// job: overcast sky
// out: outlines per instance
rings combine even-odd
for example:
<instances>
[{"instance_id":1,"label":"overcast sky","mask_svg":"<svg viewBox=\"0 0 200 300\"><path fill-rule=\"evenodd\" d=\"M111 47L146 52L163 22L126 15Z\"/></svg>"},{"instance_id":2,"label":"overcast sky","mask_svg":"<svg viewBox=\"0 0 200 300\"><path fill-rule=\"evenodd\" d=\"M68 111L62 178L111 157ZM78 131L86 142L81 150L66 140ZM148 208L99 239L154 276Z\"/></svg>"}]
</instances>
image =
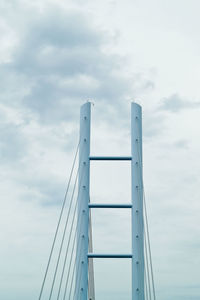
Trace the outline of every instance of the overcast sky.
<instances>
[{"instance_id":1,"label":"overcast sky","mask_svg":"<svg viewBox=\"0 0 200 300\"><path fill-rule=\"evenodd\" d=\"M64 192L79 134L79 106L89 99L94 103L92 111L92 137L91 148L92 154L113 155L130 155L130 103L134 100L143 106L144 165L144 178L150 227L157 300L200 300L200 202L199 180L200 159L199 119L200 107L200 20L199 16L200 4L199 0L115 0L39 0L0 0L0 159L1 163L0 256L0 300L33 300L37 299ZM116 164L91 165L91 201L130 201L130 169L128 163ZM130 251L129 224L130 216L122 212L103 212L94 216L94 246L96 251ZM95 268L97 300L130 300L130 262L109 263L97 262Z\"/></svg>"}]
</instances>

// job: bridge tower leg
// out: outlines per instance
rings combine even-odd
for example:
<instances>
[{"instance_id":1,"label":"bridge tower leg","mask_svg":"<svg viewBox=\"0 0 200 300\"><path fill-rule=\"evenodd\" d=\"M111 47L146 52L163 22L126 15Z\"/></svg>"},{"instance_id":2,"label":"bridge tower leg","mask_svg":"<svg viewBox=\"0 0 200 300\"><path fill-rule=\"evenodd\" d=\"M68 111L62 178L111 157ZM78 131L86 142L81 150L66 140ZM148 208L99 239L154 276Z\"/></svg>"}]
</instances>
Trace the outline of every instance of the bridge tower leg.
<instances>
[{"instance_id":1,"label":"bridge tower leg","mask_svg":"<svg viewBox=\"0 0 200 300\"><path fill-rule=\"evenodd\" d=\"M132 256L133 254L132 263L132 300L144 300L144 240L143 233L144 229L143 218L143 199L142 160L142 110L141 106L135 103L131 103L131 135L132 167L132 203Z\"/></svg>"},{"instance_id":2,"label":"bridge tower leg","mask_svg":"<svg viewBox=\"0 0 200 300\"><path fill-rule=\"evenodd\" d=\"M78 207L78 217L81 221L77 231L77 243L76 276L76 300L88 300L88 257L89 225L89 210L88 206L89 202L89 185L90 163L89 159L90 155L90 131L91 109L91 104L92 103L88 102L81 106L80 117L80 135L79 158L79 184Z\"/></svg>"}]
</instances>

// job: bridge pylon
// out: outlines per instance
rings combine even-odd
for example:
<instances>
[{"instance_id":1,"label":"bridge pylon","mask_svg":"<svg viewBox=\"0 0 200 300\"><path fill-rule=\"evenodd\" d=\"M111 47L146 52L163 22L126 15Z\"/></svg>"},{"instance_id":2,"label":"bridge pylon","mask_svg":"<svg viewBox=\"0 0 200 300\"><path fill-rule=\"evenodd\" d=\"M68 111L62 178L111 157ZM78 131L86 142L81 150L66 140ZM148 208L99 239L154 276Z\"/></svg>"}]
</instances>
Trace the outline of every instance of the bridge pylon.
<instances>
[{"instance_id":1,"label":"bridge pylon","mask_svg":"<svg viewBox=\"0 0 200 300\"><path fill-rule=\"evenodd\" d=\"M132 300L144 300L144 232L143 209L143 190L142 157L142 107L136 103L131 103L131 156L120 157L90 156L90 139L91 117L91 103L88 102L81 106L80 117L79 167L81 171L79 173L78 217L77 243L76 282L76 300L95 300L94 287L89 287L89 283L94 283L93 272L93 264L88 264L89 260L96 258L101 258L110 259L115 258L132 259ZM90 210L97 208L118 208L131 209L132 235L132 253L116 254L112 253L104 254L90 252L92 248L89 242L89 236L91 239L90 216ZM129 160L131 164L131 178L132 200L130 204L100 204L90 203L90 160Z\"/></svg>"}]
</instances>

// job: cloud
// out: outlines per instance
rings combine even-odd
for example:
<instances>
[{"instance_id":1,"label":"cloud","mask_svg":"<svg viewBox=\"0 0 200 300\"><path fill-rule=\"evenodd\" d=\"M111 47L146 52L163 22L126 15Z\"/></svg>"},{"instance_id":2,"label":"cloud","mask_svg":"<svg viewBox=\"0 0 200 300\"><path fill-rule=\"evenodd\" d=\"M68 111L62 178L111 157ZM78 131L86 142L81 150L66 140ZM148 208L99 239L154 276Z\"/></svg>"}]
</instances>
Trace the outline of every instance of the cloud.
<instances>
[{"instance_id":1,"label":"cloud","mask_svg":"<svg viewBox=\"0 0 200 300\"><path fill-rule=\"evenodd\" d=\"M146 138L150 139L155 136L160 136L158 135L162 134L165 129L166 125L165 126L166 119L164 115L159 112L155 110L151 111L146 111L148 112L144 113L143 124L143 132L144 138Z\"/></svg>"},{"instance_id":2,"label":"cloud","mask_svg":"<svg viewBox=\"0 0 200 300\"><path fill-rule=\"evenodd\" d=\"M163 102L160 107L159 109L171 112L176 113L182 110L187 109L192 109L199 108L200 106L200 102L193 102L186 100L182 98L177 94L172 94L172 95L166 98L164 98Z\"/></svg>"},{"instance_id":3,"label":"cloud","mask_svg":"<svg viewBox=\"0 0 200 300\"><path fill-rule=\"evenodd\" d=\"M44 123L54 123L60 121L68 120L72 121L76 114L82 101L89 99L93 99L101 105L105 105L112 108L118 114L123 112L127 115L127 99L133 98L137 91L152 88L153 84L150 80L141 78L141 74L128 76L123 71L124 65L127 61L127 58L112 54L104 50L104 46L113 38L109 34L93 26L86 16L81 12L77 10L61 9L57 6L51 6L40 12L37 8L20 5L17 10L17 21L20 15L27 15L32 11L30 19L25 16L24 21L15 32L18 37L18 42L16 45L9 62L1 64L1 74L6 74L6 77L1 84L5 94L1 96L2 101L11 102L17 107L23 106L29 111L33 112L40 122ZM14 21L9 19L11 27Z\"/></svg>"},{"instance_id":4,"label":"cloud","mask_svg":"<svg viewBox=\"0 0 200 300\"><path fill-rule=\"evenodd\" d=\"M24 139L23 133L21 131L19 126L10 125L6 124L7 125L4 124L0 125L0 147L1 161L4 163L13 162L19 159L22 159L26 154L26 149L27 143Z\"/></svg>"},{"instance_id":5,"label":"cloud","mask_svg":"<svg viewBox=\"0 0 200 300\"><path fill-rule=\"evenodd\" d=\"M177 148L184 149L188 149L189 148L189 144L187 140L181 139L182 140L177 140L174 144L175 147Z\"/></svg>"}]
</instances>

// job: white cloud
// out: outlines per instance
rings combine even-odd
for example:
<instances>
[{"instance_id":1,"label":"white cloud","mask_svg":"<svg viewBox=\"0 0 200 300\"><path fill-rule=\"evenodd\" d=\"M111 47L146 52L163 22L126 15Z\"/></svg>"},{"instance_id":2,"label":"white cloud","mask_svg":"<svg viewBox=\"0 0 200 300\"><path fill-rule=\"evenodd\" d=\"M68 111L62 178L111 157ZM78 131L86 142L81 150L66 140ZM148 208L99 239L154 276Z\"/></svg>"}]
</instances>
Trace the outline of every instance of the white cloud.
<instances>
[{"instance_id":1,"label":"white cloud","mask_svg":"<svg viewBox=\"0 0 200 300\"><path fill-rule=\"evenodd\" d=\"M164 110L176 113L184 109L194 109L199 108L200 104L200 102L189 101L181 98L179 95L175 94L169 97L164 99L162 104L160 108L162 110Z\"/></svg>"}]
</instances>

